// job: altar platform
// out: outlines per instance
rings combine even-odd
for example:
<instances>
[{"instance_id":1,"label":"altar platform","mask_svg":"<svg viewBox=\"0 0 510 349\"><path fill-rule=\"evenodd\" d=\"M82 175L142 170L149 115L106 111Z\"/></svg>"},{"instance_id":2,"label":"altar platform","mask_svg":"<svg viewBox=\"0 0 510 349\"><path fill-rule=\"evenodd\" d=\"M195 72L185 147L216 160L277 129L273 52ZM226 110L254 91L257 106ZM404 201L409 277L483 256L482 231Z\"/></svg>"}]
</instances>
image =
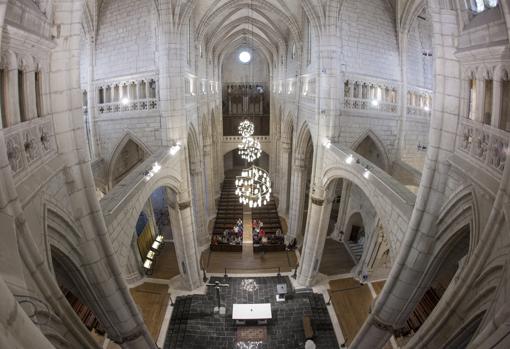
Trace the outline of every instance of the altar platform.
<instances>
[{"instance_id":1,"label":"altar platform","mask_svg":"<svg viewBox=\"0 0 510 349\"><path fill-rule=\"evenodd\" d=\"M226 315L220 315L213 312L216 302L216 291L214 287L209 287L205 295L194 295L176 298L174 307L164 346L164 349L223 349L227 348L240 349L303 349L305 340L303 321L304 316L310 316L315 333L315 342L318 349L335 349L339 347L323 296L321 294L307 293L295 294L283 302L277 302L276 297L278 284L286 283L290 293L292 289L289 277L263 277L233 278L211 277L209 283L219 282L230 286L221 288L221 302L226 308ZM249 310L250 305L263 304L265 314L260 315L267 318L267 324L259 325L249 322L244 325L237 325L233 311L234 304L245 304L238 309L242 312ZM270 319L268 309L271 314Z\"/></svg>"}]
</instances>

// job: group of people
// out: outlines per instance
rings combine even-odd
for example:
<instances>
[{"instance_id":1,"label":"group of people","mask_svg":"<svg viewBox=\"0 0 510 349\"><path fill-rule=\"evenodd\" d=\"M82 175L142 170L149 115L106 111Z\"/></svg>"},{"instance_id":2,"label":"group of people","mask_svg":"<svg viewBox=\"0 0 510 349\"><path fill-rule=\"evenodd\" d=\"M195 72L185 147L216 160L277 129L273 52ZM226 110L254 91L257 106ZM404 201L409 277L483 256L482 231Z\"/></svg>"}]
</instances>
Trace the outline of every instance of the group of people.
<instances>
[{"instance_id":1,"label":"group of people","mask_svg":"<svg viewBox=\"0 0 510 349\"><path fill-rule=\"evenodd\" d=\"M243 223L242 219L239 218L236 223L232 229L225 229L221 235L213 235L212 242L213 245L222 244L242 244L243 238L243 231L244 233Z\"/></svg>"},{"instance_id":2,"label":"group of people","mask_svg":"<svg viewBox=\"0 0 510 349\"><path fill-rule=\"evenodd\" d=\"M259 220L253 220L252 225L252 235L254 244L265 244L269 243L274 244L283 243L284 239L284 236L281 230L279 229L276 230L275 234L266 234L263 228L263 222Z\"/></svg>"}]
</instances>

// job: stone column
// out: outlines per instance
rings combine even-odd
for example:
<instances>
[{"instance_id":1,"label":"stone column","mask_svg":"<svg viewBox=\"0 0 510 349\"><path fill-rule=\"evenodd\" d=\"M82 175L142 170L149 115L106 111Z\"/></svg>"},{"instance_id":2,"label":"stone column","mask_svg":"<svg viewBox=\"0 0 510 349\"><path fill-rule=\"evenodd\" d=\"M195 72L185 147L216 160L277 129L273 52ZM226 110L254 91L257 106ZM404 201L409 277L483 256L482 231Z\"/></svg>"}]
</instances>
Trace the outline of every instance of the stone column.
<instances>
[{"instance_id":1,"label":"stone column","mask_svg":"<svg viewBox=\"0 0 510 349\"><path fill-rule=\"evenodd\" d=\"M19 102L18 85L18 72L17 59L15 54L9 51L8 56L8 60L6 70L5 72L6 76L5 86L6 90L6 97L3 103L5 103L6 117L5 119L7 120L6 125L3 125L4 128L20 123L21 119L20 114Z\"/></svg>"},{"instance_id":2,"label":"stone column","mask_svg":"<svg viewBox=\"0 0 510 349\"><path fill-rule=\"evenodd\" d=\"M288 241L290 241L294 238L296 238L301 229L305 195L306 177L306 169L304 165L304 161L301 159L295 159L295 163L292 171L291 190L289 208L289 222L288 220L289 229L286 236Z\"/></svg>"},{"instance_id":3,"label":"stone column","mask_svg":"<svg viewBox=\"0 0 510 349\"><path fill-rule=\"evenodd\" d=\"M498 78L497 80L496 77L493 81L492 109L492 113L491 126L497 128L501 128L501 117L502 95L502 80Z\"/></svg>"},{"instance_id":4,"label":"stone column","mask_svg":"<svg viewBox=\"0 0 510 349\"><path fill-rule=\"evenodd\" d=\"M193 231L192 209L189 194L183 194L181 193L178 198L179 202L170 209L173 234L179 268L185 287L191 291L202 285L201 279L199 259L199 251L196 236Z\"/></svg>"},{"instance_id":5,"label":"stone column","mask_svg":"<svg viewBox=\"0 0 510 349\"><path fill-rule=\"evenodd\" d=\"M475 120L481 123L483 123L484 118L485 96L485 80L482 78L476 80L476 105Z\"/></svg>"},{"instance_id":6,"label":"stone column","mask_svg":"<svg viewBox=\"0 0 510 349\"><path fill-rule=\"evenodd\" d=\"M209 243L209 234L208 236L206 221L207 213L205 209L205 201L204 197L205 191L203 179L203 172L198 164L192 164L190 170L190 178L192 183L193 193L193 208L195 220L195 224L197 239L200 246Z\"/></svg>"},{"instance_id":7,"label":"stone column","mask_svg":"<svg viewBox=\"0 0 510 349\"><path fill-rule=\"evenodd\" d=\"M16 300L1 276L0 277L0 309L3 309L0 313L0 325L3 329L0 335L0 346L3 348L28 348L53 349L54 345L43 335L41 331L32 321L27 315L25 311Z\"/></svg>"},{"instance_id":8,"label":"stone column","mask_svg":"<svg viewBox=\"0 0 510 349\"><path fill-rule=\"evenodd\" d=\"M204 143L203 149L204 157L205 178L206 184L206 207L207 223L216 213L216 206L215 199L216 195L215 190L214 172L213 157L213 148L211 143Z\"/></svg>"},{"instance_id":9,"label":"stone column","mask_svg":"<svg viewBox=\"0 0 510 349\"><path fill-rule=\"evenodd\" d=\"M422 277L429 266L436 241L435 236L438 230L437 222L441 208L444 202L444 196L450 165L448 160L455 149L451 137L457 130L460 101L461 78L460 73L460 64L455 56L455 44L459 29L457 12L439 6L437 2L430 2L429 9L433 24L433 34L434 52L440 52L435 57L436 76L435 81L435 101L442 100L447 93L449 98L443 103L435 103L431 121L430 142L417 199L403 242L384 287L371 307L371 312L351 344L351 348L364 349L375 349L382 348L390 338L394 329L401 328L428 288L423 282Z\"/></svg>"},{"instance_id":10,"label":"stone column","mask_svg":"<svg viewBox=\"0 0 510 349\"><path fill-rule=\"evenodd\" d=\"M35 74L33 65L26 68L27 69L24 75L25 77L25 82L24 89L25 97L26 120L30 120L38 117L37 116L36 93Z\"/></svg>"},{"instance_id":11,"label":"stone column","mask_svg":"<svg viewBox=\"0 0 510 349\"><path fill-rule=\"evenodd\" d=\"M282 141L281 154L280 171L279 180L280 184L279 199L279 212L283 217L288 217L289 209L288 195L289 189L290 184L288 180L289 172L289 164L291 153L291 147L290 143L284 140Z\"/></svg>"},{"instance_id":12,"label":"stone column","mask_svg":"<svg viewBox=\"0 0 510 349\"><path fill-rule=\"evenodd\" d=\"M324 194L324 189L315 188L314 193L311 198L310 211L308 218L299 267L298 274L297 283L306 286L312 286L315 278L318 272L326 238L329 219L329 215L331 210L331 201L325 203Z\"/></svg>"}]
</instances>

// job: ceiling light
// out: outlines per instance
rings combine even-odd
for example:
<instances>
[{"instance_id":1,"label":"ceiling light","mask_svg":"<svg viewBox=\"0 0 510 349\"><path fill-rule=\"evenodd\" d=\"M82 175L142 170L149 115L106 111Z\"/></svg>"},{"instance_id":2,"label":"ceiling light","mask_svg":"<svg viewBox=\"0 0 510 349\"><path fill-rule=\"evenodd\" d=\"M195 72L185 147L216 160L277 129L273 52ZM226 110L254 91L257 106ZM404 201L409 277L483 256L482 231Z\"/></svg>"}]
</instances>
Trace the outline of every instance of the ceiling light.
<instances>
[{"instance_id":1,"label":"ceiling light","mask_svg":"<svg viewBox=\"0 0 510 349\"><path fill-rule=\"evenodd\" d=\"M251 136L247 137L243 137L242 142L238 145L240 157L248 161L248 162L252 162L260 157L262 152L260 142L252 137Z\"/></svg>"}]
</instances>

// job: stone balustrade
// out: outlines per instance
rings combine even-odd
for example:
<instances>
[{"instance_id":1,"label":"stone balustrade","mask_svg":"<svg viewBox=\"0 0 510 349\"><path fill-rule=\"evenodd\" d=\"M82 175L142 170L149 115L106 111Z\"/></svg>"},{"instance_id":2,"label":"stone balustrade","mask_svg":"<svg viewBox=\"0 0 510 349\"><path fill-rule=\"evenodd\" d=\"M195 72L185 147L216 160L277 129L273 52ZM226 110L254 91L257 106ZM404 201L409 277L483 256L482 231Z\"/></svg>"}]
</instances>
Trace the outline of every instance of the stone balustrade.
<instances>
[{"instance_id":1,"label":"stone balustrade","mask_svg":"<svg viewBox=\"0 0 510 349\"><path fill-rule=\"evenodd\" d=\"M386 113L397 114L399 111L399 87L397 83L376 79L372 80L365 77L348 77L344 82L344 109L366 111L376 111Z\"/></svg>"},{"instance_id":2,"label":"stone balustrade","mask_svg":"<svg viewBox=\"0 0 510 349\"><path fill-rule=\"evenodd\" d=\"M96 82L96 89L97 101L96 108L98 116L105 114L133 112L142 112L155 110L159 110L158 85L158 81L156 73L149 75L100 81Z\"/></svg>"},{"instance_id":3,"label":"stone balustrade","mask_svg":"<svg viewBox=\"0 0 510 349\"><path fill-rule=\"evenodd\" d=\"M506 158L509 152L509 147L510 133L469 119L461 119L458 130L457 145L456 149L461 153L466 155L484 165L490 172L502 175Z\"/></svg>"},{"instance_id":4,"label":"stone balustrade","mask_svg":"<svg viewBox=\"0 0 510 349\"><path fill-rule=\"evenodd\" d=\"M243 137L241 136L223 136L223 142L230 143L239 143L241 142ZM270 136L253 136L254 139L259 141L261 143L267 143L271 141L270 138Z\"/></svg>"},{"instance_id":5,"label":"stone balustrade","mask_svg":"<svg viewBox=\"0 0 510 349\"><path fill-rule=\"evenodd\" d=\"M416 87L409 87L407 91L407 102L406 106L407 110L407 115L412 116L430 118L431 114L432 104L432 91Z\"/></svg>"}]
</instances>

